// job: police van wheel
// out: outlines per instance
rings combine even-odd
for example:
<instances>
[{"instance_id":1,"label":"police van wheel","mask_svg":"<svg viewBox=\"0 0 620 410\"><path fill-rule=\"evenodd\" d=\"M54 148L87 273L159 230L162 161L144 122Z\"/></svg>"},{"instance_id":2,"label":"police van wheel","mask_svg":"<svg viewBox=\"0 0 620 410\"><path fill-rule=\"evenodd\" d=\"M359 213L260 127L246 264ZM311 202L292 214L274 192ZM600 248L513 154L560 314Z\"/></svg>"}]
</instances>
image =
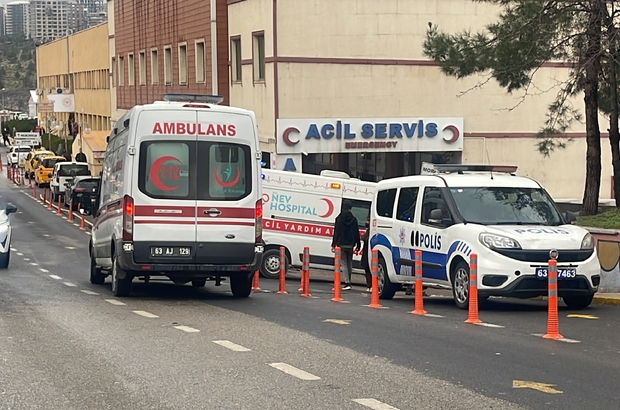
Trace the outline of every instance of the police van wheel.
<instances>
[{"instance_id":1,"label":"police van wheel","mask_svg":"<svg viewBox=\"0 0 620 410\"><path fill-rule=\"evenodd\" d=\"M250 295L252 287L252 281L253 275L246 273L237 273L230 276L230 283L231 291L234 297L239 298L246 298Z\"/></svg>"},{"instance_id":2,"label":"police van wheel","mask_svg":"<svg viewBox=\"0 0 620 410\"><path fill-rule=\"evenodd\" d=\"M451 275L452 291L455 303L458 308L466 310L469 304L469 266L465 261L460 261L454 269Z\"/></svg>"},{"instance_id":3,"label":"police van wheel","mask_svg":"<svg viewBox=\"0 0 620 410\"><path fill-rule=\"evenodd\" d=\"M264 252L262 258L260 268L260 272L263 277L271 279L278 279L280 270L280 253L279 249L269 249ZM285 256L285 274L290 262L287 256Z\"/></svg>"},{"instance_id":4,"label":"police van wheel","mask_svg":"<svg viewBox=\"0 0 620 410\"><path fill-rule=\"evenodd\" d=\"M122 271L118 265L118 261L116 255L113 256L112 279L112 292L114 296L123 297L130 296L133 277L127 272ZM122 279L118 278L123 273L125 273L125 277Z\"/></svg>"},{"instance_id":5,"label":"police van wheel","mask_svg":"<svg viewBox=\"0 0 620 410\"><path fill-rule=\"evenodd\" d=\"M379 258L377 275L378 283L378 291L380 299L388 300L393 298L397 289L395 284L391 283L389 278L388 273L385 262L383 258Z\"/></svg>"},{"instance_id":6,"label":"police van wheel","mask_svg":"<svg viewBox=\"0 0 620 410\"><path fill-rule=\"evenodd\" d=\"M592 303L594 295L580 296L567 296L562 298L565 304L571 309L584 309L588 307Z\"/></svg>"}]
</instances>

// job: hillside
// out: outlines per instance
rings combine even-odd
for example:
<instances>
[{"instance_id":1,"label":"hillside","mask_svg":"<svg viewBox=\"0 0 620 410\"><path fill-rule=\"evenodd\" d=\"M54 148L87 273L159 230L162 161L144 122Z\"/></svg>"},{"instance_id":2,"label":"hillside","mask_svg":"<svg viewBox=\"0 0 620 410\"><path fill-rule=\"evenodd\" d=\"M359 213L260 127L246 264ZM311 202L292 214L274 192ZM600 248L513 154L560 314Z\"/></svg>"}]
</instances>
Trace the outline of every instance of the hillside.
<instances>
[{"instance_id":1,"label":"hillside","mask_svg":"<svg viewBox=\"0 0 620 410\"><path fill-rule=\"evenodd\" d=\"M26 113L28 108L29 90L36 89L35 45L33 41L22 37L4 37L0 39L0 89L5 88L4 97L5 108L11 110L18 110Z\"/></svg>"}]
</instances>

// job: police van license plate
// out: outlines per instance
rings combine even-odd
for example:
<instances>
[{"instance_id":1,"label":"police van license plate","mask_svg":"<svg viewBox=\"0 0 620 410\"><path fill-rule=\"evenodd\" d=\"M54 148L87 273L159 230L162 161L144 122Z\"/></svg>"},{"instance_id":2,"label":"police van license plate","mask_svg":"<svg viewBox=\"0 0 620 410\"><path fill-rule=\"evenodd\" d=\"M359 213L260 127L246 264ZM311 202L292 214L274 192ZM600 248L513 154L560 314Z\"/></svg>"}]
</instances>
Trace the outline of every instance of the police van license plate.
<instances>
[{"instance_id":1,"label":"police van license plate","mask_svg":"<svg viewBox=\"0 0 620 410\"><path fill-rule=\"evenodd\" d=\"M577 273L575 268L557 268L557 279L566 279L575 278ZM536 274L537 278L542 279L548 278L548 268L536 268Z\"/></svg>"},{"instance_id":2,"label":"police van license plate","mask_svg":"<svg viewBox=\"0 0 620 410\"><path fill-rule=\"evenodd\" d=\"M191 257L191 247L151 247L151 257Z\"/></svg>"}]
</instances>

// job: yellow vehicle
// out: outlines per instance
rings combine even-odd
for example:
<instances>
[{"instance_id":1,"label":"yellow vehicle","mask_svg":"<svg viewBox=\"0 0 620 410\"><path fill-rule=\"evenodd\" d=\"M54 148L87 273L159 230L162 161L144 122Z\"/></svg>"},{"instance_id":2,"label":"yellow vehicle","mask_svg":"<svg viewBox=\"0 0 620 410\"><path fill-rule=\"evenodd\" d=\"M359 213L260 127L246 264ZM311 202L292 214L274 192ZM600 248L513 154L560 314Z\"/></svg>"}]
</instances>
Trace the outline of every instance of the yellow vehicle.
<instances>
[{"instance_id":1,"label":"yellow vehicle","mask_svg":"<svg viewBox=\"0 0 620 410\"><path fill-rule=\"evenodd\" d=\"M35 171L35 182L37 186L49 185L50 181L50 176L56 163L66 161L65 157L53 155L42 158L39 162L39 166Z\"/></svg>"},{"instance_id":2,"label":"yellow vehicle","mask_svg":"<svg viewBox=\"0 0 620 410\"><path fill-rule=\"evenodd\" d=\"M34 179L35 175L35 171L38 167L40 160L45 157L54 156L55 154L54 152L44 149L38 149L33 151L27 154L25 165L25 174L26 176Z\"/></svg>"}]
</instances>

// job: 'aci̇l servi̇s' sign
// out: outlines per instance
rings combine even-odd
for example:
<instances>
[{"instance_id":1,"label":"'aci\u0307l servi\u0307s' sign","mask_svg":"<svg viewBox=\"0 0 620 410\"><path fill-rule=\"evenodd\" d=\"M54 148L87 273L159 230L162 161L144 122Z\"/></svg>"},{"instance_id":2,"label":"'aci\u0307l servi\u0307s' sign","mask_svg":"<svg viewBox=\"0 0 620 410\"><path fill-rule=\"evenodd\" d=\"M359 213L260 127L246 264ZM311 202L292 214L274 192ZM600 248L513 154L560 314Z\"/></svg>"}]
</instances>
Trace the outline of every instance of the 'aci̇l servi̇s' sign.
<instances>
[{"instance_id":1,"label":"'aci\u0307l servi\u0307s' sign","mask_svg":"<svg viewBox=\"0 0 620 410\"><path fill-rule=\"evenodd\" d=\"M277 149L277 154L309 153L364 152L373 151L396 152L435 151L461 151L463 147L463 118L441 118L364 118L342 119L279 119L277 125L278 140Z\"/></svg>"}]
</instances>

